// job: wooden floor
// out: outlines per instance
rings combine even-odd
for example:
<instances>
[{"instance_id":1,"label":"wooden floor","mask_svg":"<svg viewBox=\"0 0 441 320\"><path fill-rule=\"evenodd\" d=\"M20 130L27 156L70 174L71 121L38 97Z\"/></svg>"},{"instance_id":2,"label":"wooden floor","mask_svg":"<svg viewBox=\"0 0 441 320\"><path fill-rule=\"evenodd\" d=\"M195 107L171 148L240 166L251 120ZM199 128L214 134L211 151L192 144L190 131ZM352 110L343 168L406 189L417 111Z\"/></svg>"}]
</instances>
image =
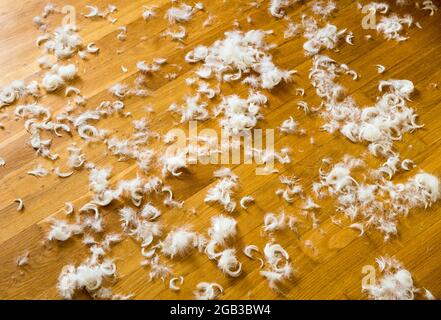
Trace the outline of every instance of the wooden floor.
<instances>
[{"instance_id":1,"label":"wooden floor","mask_svg":"<svg viewBox=\"0 0 441 320\"><path fill-rule=\"evenodd\" d=\"M269 16L265 0L259 10L250 6L250 1L229 0L202 1L207 8L187 23L188 37L182 44L160 36L169 24L162 16L170 4L169 0L140 1L112 0L118 8L116 25L104 20L91 21L81 17L86 1L70 0L77 10L77 20L84 43L95 42L101 49L99 55L90 57L89 61L71 59L79 64L80 76L74 83L88 99L87 108L95 108L102 100L111 98L107 89L116 82L133 80L136 76L136 61L168 57L168 72L174 71L172 63L183 66L177 79L169 82L159 75L148 83L153 97L128 99L126 107L135 118L150 117L153 130L164 133L179 123L166 110L171 102L179 102L189 91L184 80L193 73L195 66L184 62L183 55L199 44L209 45L233 27L236 18L243 30L256 29L275 30L267 40L278 45L272 52L276 63L286 69L298 69L293 83L279 86L267 94L271 105L264 110L265 118L259 125L263 128L275 128L291 114L307 132L306 136L276 134L276 148L291 147L293 160L290 164L277 166L281 174L298 176L307 190L317 178L322 157L331 157L337 160L346 154L359 155L366 150L365 146L352 143L340 135L333 135L320 131L321 119L314 115L306 115L296 107L301 99L318 106L319 100L307 77L312 62L301 49L305 38L299 37L287 41L282 37L288 23ZM248 194L256 198L255 204L237 213L239 236L235 244L244 272L238 279L226 278L205 255L196 252L186 259L170 261L175 274L185 276L185 282L180 292L171 292L167 282L149 281L148 268L140 267L141 257L139 244L130 238L115 246L111 253L118 267L119 278L112 288L115 293L126 294L133 293L136 299L192 299L196 284L202 281L217 282L225 288L223 299L366 299L361 291L362 267L374 263L377 256L384 255L396 256L413 275L417 286L427 288L437 297L441 297L441 208L438 204L427 210L416 210L400 222L398 236L385 244L382 235L374 231L359 238L356 230L337 226L329 220L335 209L331 201L324 202L318 214L320 230L311 230L311 223L304 223L297 238L292 231L277 232L273 237L289 252L297 274L283 295L275 294L259 274L259 262L250 260L242 254L243 246L255 244L262 248L269 239L261 233L264 213L271 212L299 213L299 203L288 205L274 194L280 186L278 175L255 176L255 165L234 165L234 172L240 176L240 188L237 199ZM68 263L79 264L89 253L78 237L63 243L45 242L51 217L64 217L64 202L72 201L77 209L89 200L88 172L84 169L63 180L52 174L41 179L25 174L40 163L50 168L58 165L65 169L66 146L74 140L83 145L77 134L54 139L53 148L62 158L54 164L37 157L27 142L29 137L23 126L23 121L14 119L14 105L0 109L0 116L5 128L0 130L0 157L6 159L6 165L0 169L0 299L58 299L56 284L61 268ZM396 179L401 180L421 170L441 176L441 90L434 87L434 83L441 85L441 17L438 12L432 17L425 11L407 8L423 28L412 27L408 33L410 39L402 43L387 41L373 31L362 30L361 23L362 15L353 1L340 0L333 23L354 33L354 47L342 42L338 52L325 52L357 71L362 78L344 84L361 105L376 102L378 81L394 78L412 80L418 89L410 105L415 109L424 128L404 137L397 147L403 157L413 159L418 166L409 174L400 174ZM37 0L16 1L2 0L0 4L0 87L16 79L39 79L42 74L35 60L42 54L34 44L39 33L32 23L32 18L41 12L45 2ZM207 230L212 216L221 212L219 207L205 204L203 200L209 187L214 185L213 172L218 166L195 165L179 178L167 178L166 182L172 186L178 200L185 200L185 210L163 208L162 220L167 230L184 223L201 232ZM104 155L105 148L101 143L83 146L88 159L98 166L113 165L113 180L136 177L138 167L132 162L117 162L116 158ZM120 231L117 213L120 203L103 208L107 231ZM105 126L123 137L131 119L113 117L105 120ZM64 106L65 99L60 93L43 97L41 102L55 112ZM148 22L141 18L142 8L147 2L158 6L158 17ZM294 22L299 22L306 6L295 5L287 11ZM30 252L29 265L20 268L15 265L16 258L26 250ZM128 25L127 41L118 41L116 28L121 25ZM246 88L234 85L224 85L223 94L246 92ZM203 29L202 24L209 14L216 15L213 25ZM23 198L25 211L17 212L15 198ZM376 64L383 64L388 70L382 75L377 73ZM296 96L295 88L306 88L306 97ZM146 114L144 106L152 104L155 111L152 115ZM59 24L61 16L53 16L51 29ZM217 119L206 122L203 127L217 127ZM370 166L378 166L382 161L368 157ZM103 9L108 0L90 1ZM370 32L374 40L366 40L364 36ZM315 251L308 246L308 239L315 245ZM122 64L128 68L128 73L121 72ZM77 298L87 298L87 294L80 294ZM316 144L309 143L312 135ZM62 6L62 1L52 1Z\"/></svg>"}]
</instances>

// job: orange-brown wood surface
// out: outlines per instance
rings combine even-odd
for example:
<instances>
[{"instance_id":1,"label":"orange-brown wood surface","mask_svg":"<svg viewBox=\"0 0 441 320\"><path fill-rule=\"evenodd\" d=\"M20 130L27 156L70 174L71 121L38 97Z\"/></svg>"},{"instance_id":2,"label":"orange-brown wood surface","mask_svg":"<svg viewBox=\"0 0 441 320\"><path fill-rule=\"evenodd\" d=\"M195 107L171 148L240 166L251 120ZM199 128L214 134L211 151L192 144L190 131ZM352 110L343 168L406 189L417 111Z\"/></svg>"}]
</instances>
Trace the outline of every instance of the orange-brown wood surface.
<instances>
[{"instance_id":1,"label":"orange-brown wood surface","mask_svg":"<svg viewBox=\"0 0 441 320\"><path fill-rule=\"evenodd\" d=\"M287 40L282 36L288 21L276 19L268 14L268 1L257 1L261 7L250 6L250 1L228 0L202 1L206 7L185 24L189 36L181 43L161 35L170 25L163 15L171 5L170 0L132 1L113 0L118 9L112 16L119 19L114 25L104 19L91 20L83 18L88 3L104 9L109 0L57 2L58 7L71 4L77 9L77 21L84 43L95 42L101 51L84 61L76 57L69 59L78 65L79 76L73 83L87 99L85 109L94 108L103 100L112 99L107 89L117 82L132 82L137 76L136 63L141 60L150 61L159 57L166 57L169 63L146 83L153 96L126 100L126 110L132 117L113 116L99 122L98 127L110 129L116 137L129 137L132 119L149 118L151 130L163 134L173 128L186 127L166 109L172 102L180 102L191 90L184 81L199 66L184 62L184 55L198 44L209 45L239 24L242 30L261 29L275 31L266 40L277 45L271 52L275 62L283 68L298 70L291 83L283 84L268 92L269 107L263 110L265 118L258 123L260 128L276 128L291 115L305 131L306 135L282 135L276 130L276 149L291 147L292 162L287 165L276 164L279 174L255 176L255 165L231 165L241 180L236 198L251 194L257 201L246 210L238 210L234 215L238 222L238 238L233 244L243 265L243 274L237 278L228 278L204 254L196 252L182 259L164 260L172 266L174 275L186 277L180 292L170 291L167 281L149 281L149 269L140 265L142 258L139 243L128 237L114 247L108 256L115 258L119 277L112 286L114 293L133 294L135 299L191 299L197 283L204 281L220 283L225 291L221 299L365 299L366 295L361 292L362 266L374 264L376 256L393 255L412 273L417 286L427 288L437 297L441 297L441 210L438 204L426 210L413 210L409 216L400 220L398 235L386 243L379 232L370 230L360 238L357 230L348 228L348 220L340 228L329 220L335 213L335 203L329 199L319 202L322 207L318 212L319 228L313 231L310 220L302 220L299 201L289 205L274 194L280 186L279 175L297 175L307 192L317 178L322 159L330 156L337 162L346 154L360 156L366 152L366 145L352 143L339 134L332 135L319 130L324 121L314 114L305 114L296 104L303 99L311 106L321 103L308 79L311 59L305 56L302 46L305 40L302 36ZM23 120L14 119L14 105L0 109L0 155L7 163L0 171L0 299L58 299L57 279L64 264L79 264L89 255L79 236L62 243L45 241L52 217L65 219L64 203L72 201L76 209L89 201L88 171L83 168L64 180L51 173L47 177L37 178L26 173L38 164L66 169L67 146L74 140L82 147L87 159L99 166L113 166L112 182L135 177L138 171L136 162L122 162L107 153L104 143L85 144L76 133L54 138L52 149L61 159L53 162L38 157L28 143L29 135L23 127ZM342 63L346 63L362 76L356 81L344 76L343 83L361 106L373 103L378 95L378 81L397 78L413 80L417 91L409 105L415 109L424 128L407 135L396 146L402 157L414 160L417 165L411 172L398 174L393 181L401 181L422 170L441 176L441 91L433 85L441 81L441 17L439 12L432 16L411 6L393 10L410 13L423 29L414 26L408 30L409 40L403 42L387 41L374 31L362 29L362 14L354 1L337 1L338 10L330 20L340 28L346 28L354 33L354 47L341 41L338 51L324 52ZM43 51L34 44L39 32L32 22L34 16L40 13L46 2L38 0L15 1L0 0L0 53L1 87L16 79L41 79L43 74L36 61ZM163 180L172 187L177 199L186 203L183 209L171 209L161 206L161 220L167 231L185 223L200 233L206 233L211 217L224 211L220 206L204 203L206 191L216 183L212 172L220 166L193 164L178 178L168 177ZM249 259L241 252L246 245L255 244L262 249L270 238L262 233L263 215L268 212L282 211L299 217L302 222L297 236L290 230L273 233L272 237L288 251L296 272L282 295L273 292L259 272L259 261ZM105 217L105 231L121 232L117 210L124 204L116 201L101 210ZM65 106L67 100L62 92L43 96L39 103L50 107L54 115ZM302 14L310 12L307 5L295 5L286 11L294 22L300 22ZM230 82L223 85L222 94L246 94L247 87ZM143 5L157 5L158 16L147 22L141 17ZM16 266L16 258L29 250L29 264L21 267ZM117 26L128 26L127 40L117 41ZM49 18L51 31L58 26L63 16L57 13ZM182 66L176 79L169 81L163 75L178 70L173 64ZM366 155L367 162L374 168L383 161ZM218 128L218 119L212 119L199 126ZM25 210L17 212L16 198L23 198ZM201 27L209 15L216 16L211 26ZM388 70L383 74L377 73L376 64L383 64ZM295 88L305 88L305 97L296 96ZM145 112L148 105L153 106L154 113ZM87 293L79 293L76 298L87 298ZM129 68L127 73L121 72L121 65ZM373 40L366 39L365 34L372 34ZM218 103L217 99L210 104L210 109Z\"/></svg>"}]
</instances>

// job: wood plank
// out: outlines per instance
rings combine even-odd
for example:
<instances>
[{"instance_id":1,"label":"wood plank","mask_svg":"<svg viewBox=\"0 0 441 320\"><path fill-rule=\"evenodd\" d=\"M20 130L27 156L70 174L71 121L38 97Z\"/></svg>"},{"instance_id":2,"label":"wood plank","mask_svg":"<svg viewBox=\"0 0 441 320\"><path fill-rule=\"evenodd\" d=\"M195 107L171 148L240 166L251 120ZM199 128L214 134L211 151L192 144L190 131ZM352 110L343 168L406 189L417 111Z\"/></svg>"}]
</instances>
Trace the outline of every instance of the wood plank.
<instances>
[{"instance_id":1,"label":"wood plank","mask_svg":"<svg viewBox=\"0 0 441 320\"><path fill-rule=\"evenodd\" d=\"M140 244L128 237L114 247L109 256L115 259L119 277L111 286L115 293L134 294L136 299L191 299L197 284L202 281L217 282L225 288L223 299L365 299L366 295L361 292L362 266L375 263L375 258L382 255L396 256L412 273L417 286L427 288L437 297L441 297L441 209L439 203L426 210L414 210L408 217L400 219L398 236L385 243L379 232L371 231L360 238L354 229L336 226L331 220L336 211L333 199L324 199L317 214L319 229L312 228L311 221L301 216L301 200L289 205L275 195L281 175L296 175L308 192L317 179L322 158L330 157L337 161L346 154L362 155L367 146L352 143L338 134L331 135L319 129L324 122L319 116L305 113L296 104L303 99L312 107L321 104L308 78L312 60L303 51L304 38L283 39L287 21L271 17L268 12L268 0L261 0L257 9L247 1L228 0L204 1L205 9L196 13L186 25L188 36L181 44L162 35L170 24L163 17L170 4L169 0L157 0L148 2L157 6L157 17L146 22L141 17L144 0L112 1L119 9L111 16L119 19L113 24L104 19L88 20L81 15L87 11L84 1L72 0L81 36L86 44L94 41L100 49L99 55L90 55L85 62L77 58L68 59L78 65L81 76L71 84L80 88L87 100L87 109L94 109L102 100L114 100L107 89L117 82L131 84L138 75L136 63L142 59L148 63L159 56L169 59L163 70L148 79L147 87L153 95L145 98L130 98L125 101L125 110L131 113L130 117L112 116L100 121L97 127L111 129L116 137L128 137L131 132L131 120L145 117L150 120L151 129L162 134L173 128L188 128L167 110L170 104L182 102L185 96L192 93L185 81L200 65L186 63L183 55L198 45L210 45L238 23L242 30L261 29L274 31L267 40L277 45L271 52L276 64L283 68L297 70L292 83L283 84L267 93L270 103L257 127L275 129L291 115L305 131L306 135L282 135L276 130L275 149L291 148L292 162L284 165L276 164L278 174L255 176L256 165L239 164L230 166L241 179L236 198L251 194L257 202L234 215L238 222L239 235L233 245L243 266L243 274L237 278L226 277L206 255L196 252L183 259L162 259L172 266L174 275L186 277L180 292L170 291L167 281L149 281L149 268L141 266ZM89 253L78 236L62 244L45 240L52 218L64 218L64 202L72 201L77 209L89 201L88 170L80 169L71 178L61 179L52 174L41 179L26 174L39 163L48 168L59 166L66 171L66 147L74 141L82 148L88 160L100 167L113 166L112 184L135 177L139 172L134 161L121 162L109 155L102 143L84 143L76 134L53 138L52 152L60 154L60 160L53 162L39 158L28 144L29 134L14 116L14 105L0 109L0 122L6 127L0 130L0 158L6 159L6 166L0 168L0 183L4 186L0 195L0 299L59 299L56 286L61 268L67 264L79 264ZM347 75L341 78L342 83L361 106L373 104L379 95L377 87L380 79L412 79L418 91L409 103L415 109L424 128L407 135L395 145L402 157L414 160L417 166L410 173L399 173L395 180L402 181L422 170L441 176L441 114L439 110L441 91L432 84L441 84L441 54L439 12L433 16L412 7L392 8L397 12L410 12L423 28L411 27L406 42L386 41L374 31L364 30L361 25L362 16L354 1L338 1L338 11L329 21L354 33L354 47L341 41L338 50L323 52L362 75L356 82ZM15 1L5 0L0 3L1 87L17 79L32 80L41 78L43 74L35 60L43 53L34 43L39 33L31 20L46 4L38 0ZM204 203L206 192L216 183L213 173L220 165L191 165L179 178L166 177L163 181L171 186L178 200L185 201L185 209L169 209L160 204L164 233L184 224L205 235L212 217L222 213L222 207ZM281 231L271 236L289 252L296 274L280 294L269 289L267 281L259 275L259 262L246 257L241 251L248 243L264 248L270 237L262 232L263 214L282 211L300 218L299 232ZM106 231L120 231L117 210L127 203L117 202L103 209ZM65 106L66 98L60 93L43 95L40 102L57 115ZM222 83L222 93L246 96L249 88L238 83ZM286 11L294 22L300 22L302 15L309 12L305 5L295 5ZM25 250L30 252L29 265L18 268L15 261ZM217 118L199 124L199 129L213 128L220 132ZM128 27L127 41L117 41L117 27ZM59 25L63 15L50 16L50 30ZM172 64L181 66L176 79L169 81L163 76L178 69ZM88 3L104 9L110 1L96 0ZM212 25L204 28L202 24L210 14L216 16ZM373 167L378 166L382 161L369 156L366 163ZM17 212L16 198L24 199L25 210ZM375 64L386 65L386 73L378 74ZM296 88L305 88L305 97L296 96ZM77 295L78 300L91 298L84 292ZM210 110L221 101L216 97L210 104ZM149 104L155 109L152 115L144 110ZM64 5L63 0L52 1L60 8ZM121 72L121 65L129 68L127 73ZM314 244L314 250L308 246L308 240ZM371 34L373 39L366 39L365 34Z\"/></svg>"}]
</instances>

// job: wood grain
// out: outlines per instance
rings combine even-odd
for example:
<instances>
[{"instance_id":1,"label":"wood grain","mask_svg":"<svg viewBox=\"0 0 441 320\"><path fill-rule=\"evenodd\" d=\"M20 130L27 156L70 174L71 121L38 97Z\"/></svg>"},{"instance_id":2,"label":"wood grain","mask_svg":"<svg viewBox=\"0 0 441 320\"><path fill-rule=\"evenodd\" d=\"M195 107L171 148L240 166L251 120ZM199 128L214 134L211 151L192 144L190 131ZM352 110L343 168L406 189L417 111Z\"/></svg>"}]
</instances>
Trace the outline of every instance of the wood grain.
<instances>
[{"instance_id":1,"label":"wood grain","mask_svg":"<svg viewBox=\"0 0 441 320\"><path fill-rule=\"evenodd\" d=\"M338 134L331 135L320 130L322 121L319 117L305 114L297 108L297 103L304 99L310 105L318 105L320 101L307 78L312 61L303 54L303 37L287 40L282 37L288 23L268 15L268 1L259 1L260 8L253 8L248 1L229 0L203 1L206 8L185 25L189 35L181 44L160 35L170 24L162 17L171 4L168 0L148 1L148 5L158 5L158 16L147 23L141 16L144 0L112 1L119 9L113 16L119 19L114 25L101 19L91 21L81 16L86 10L84 1L72 0L68 3L76 8L78 26L85 43L95 42L101 52L85 61L71 58L79 66L80 76L74 83L88 100L87 108L95 108L103 99L111 99L107 89L117 82L132 82L136 77L136 63L141 60L149 61L158 57L166 57L169 62L163 73L152 77L147 85L154 95L146 98L129 98L125 108L132 114L132 118L112 117L99 122L99 128L110 128L119 137L127 137L131 119L150 118L152 129L162 134L175 127L186 128L166 110L171 103L180 101L191 92L184 80L198 67L184 62L184 54L199 44L210 45L238 22L242 30L261 29L275 31L267 40L278 45L271 52L276 63L283 68L298 70L293 83L281 85L266 94L270 102L258 127L275 129L291 114L306 131L307 135L276 135L276 150L286 146L292 148L292 163L277 166L279 173L265 176L255 176L255 165L233 165L233 170L240 178L240 189L237 196L252 195L256 200L255 204L235 214L239 228L239 235L234 245L243 264L243 275L235 279L225 277L205 255L195 252L184 259L170 261L175 275L183 275L186 281L179 292L169 291L167 282L149 281L148 268L140 267L141 257L139 244L129 238L116 245L110 254L116 261L120 278L112 287L115 293L134 294L136 299L191 299L197 283L202 281L217 282L225 288L224 299L366 299L361 290L362 266L374 263L376 257L386 254L397 257L412 273L417 286L428 288L437 297L441 297L441 209L438 204L427 210L413 210L410 216L400 221L398 236L385 243L381 234L372 231L360 238L355 230L334 225L329 218L336 212L332 200L325 200L317 216L320 221L319 230L312 230L310 221L304 221L297 237L291 230L274 234L274 239L288 250L296 270L296 276L282 295L273 292L259 273L259 262L250 260L241 253L245 245L254 244L262 248L269 239L261 234L264 213L281 211L300 216L300 201L289 206L275 195L280 175L296 175L308 191L317 177L322 158L331 157L338 160L345 154L360 155L366 150L366 146L353 144ZM0 157L6 159L6 166L0 168L0 299L58 299L56 284L61 268L68 263L78 264L87 257L87 250L78 237L63 243L46 243L45 239L51 217L64 217L64 202L72 201L77 209L89 200L87 169L77 171L69 179L61 179L52 174L42 179L25 174L40 163L49 168L57 166L65 168L66 148L73 140L82 146L88 160L99 166L113 166L112 182L135 177L138 169L134 161L118 162L116 158L106 155L103 144L84 144L77 135L54 138L52 150L62 157L54 163L38 158L27 142L29 137L21 121L13 118L14 105L0 109L1 122L6 127L0 130ZM342 42L337 52L325 52L355 70L362 76L358 81L344 80L343 84L362 106L376 101L378 81L393 78L413 80L418 92L410 104L417 112L424 128L406 136L396 147L403 157L413 159L418 166L409 173L400 173L395 179L402 180L421 170L441 176L441 114L440 110L441 91L432 85L441 81L441 32L440 13L429 17L428 12L410 8L392 8L399 12L407 10L422 27L408 29L409 40L402 43L387 41L373 31L361 28L362 15L353 1L340 0L332 23L355 33L354 47ZM46 3L36 0L18 1L4 0L0 2L0 27L2 31L0 57L1 87L16 79L40 79L43 74L35 60L43 53L34 44L39 33L32 23L32 18L40 12ZM211 217L222 212L220 207L203 203L207 190L214 185L213 171L220 166L192 165L180 178L166 178L179 200L185 201L185 209L168 209L161 206L166 231L182 224L191 225L195 231L206 233ZM107 232L120 230L117 211L123 204L117 203L103 209ZM43 96L41 103L50 107L54 114L63 108L66 101L61 93ZM307 6L295 5L287 11L294 22L299 22L303 13L309 13ZM222 93L246 95L247 87L235 84L223 84ZM18 268L15 263L17 257L27 250L31 253L29 265ZM116 40L117 26L128 25L128 38L123 42ZM172 64L183 66L176 80L169 81L164 78L165 73L174 71ZM203 28L202 24L209 14L216 16L212 26ZM200 124L200 128L218 128L217 119ZM25 211L16 212L16 197L24 199ZM50 17L50 28L59 25L62 15ZM109 1L97 0L89 2L103 9ZM387 71L382 75L377 73L376 64L386 65ZM373 168L382 162L369 156L368 162ZM305 97L297 97L295 88L305 88ZM152 115L145 112L146 105L152 105L155 111ZM304 244L311 239L315 251ZM66 2L52 1L61 8ZM373 40L364 39L365 34L372 34ZM128 68L128 73L121 72L122 64ZM84 292L76 298L89 298ZM312 135L316 143L309 143Z\"/></svg>"}]
</instances>

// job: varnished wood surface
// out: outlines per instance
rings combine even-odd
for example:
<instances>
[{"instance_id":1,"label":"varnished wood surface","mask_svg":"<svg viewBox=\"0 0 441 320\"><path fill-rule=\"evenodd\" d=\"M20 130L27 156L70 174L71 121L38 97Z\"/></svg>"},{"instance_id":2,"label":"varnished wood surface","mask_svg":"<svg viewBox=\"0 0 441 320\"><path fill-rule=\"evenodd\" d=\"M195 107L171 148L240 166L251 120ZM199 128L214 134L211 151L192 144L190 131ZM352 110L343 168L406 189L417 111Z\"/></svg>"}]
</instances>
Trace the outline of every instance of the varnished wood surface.
<instances>
[{"instance_id":1,"label":"varnished wood surface","mask_svg":"<svg viewBox=\"0 0 441 320\"><path fill-rule=\"evenodd\" d=\"M297 69L293 83L281 85L266 93L270 102L259 125L263 128L275 128L291 114L307 132L305 136L276 134L276 149L287 146L292 149L292 163L278 166L280 173L260 177L254 174L255 165L234 165L234 171L240 178L240 189L237 196L252 195L257 201L246 210L240 210L234 215L238 222L239 235L234 245L243 264L243 275L234 279L224 276L205 255L195 252L185 259L170 261L175 275L183 275L186 279L181 291L173 292L168 289L168 282L149 281L148 269L140 266L141 257L139 244L130 238L115 246L109 255L116 260L120 279L112 286L115 293L134 294L136 299L192 299L196 284L202 281L217 282L225 288L222 299L363 299L367 297L361 292L362 266L374 263L376 257L387 254L398 258L413 275L417 286L427 288L437 297L441 297L441 208L438 204L427 210L415 210L399 223L399 235L385 244L382 235L374 231L359 238L356 230L337 226L329 220L335 211L334 203L329 199L320 203L322 207L317 216L320 221L320 230L311 230L311 222L305 221L297 237L290 231L275 232L274 237L289 253L297 273L283 296L269 290L266 280L259 275L259 262L250 260L242 254L243 247L251 243L262 248L270 239L261 232L264 213L284 211L298 216L300 202L288 205L273 192L280 187L279 174L297 176L307 191L317 178L322 157L331 157L337 161L345 154L360 155L366 150L365 146L352 143L340 135L333 135L320 131L321 119L315 115L306 115L297 108L297 102L304 99L311 106L321 103L307 77L312 62L301 49L305 38L299 37L289 40L282 38L287 22L269 16L266 1L257 9L250 6L248 1L202 1L207 8L185 24L189 35L182 44L160 36L169 23L162 17L171 4L168 0L146 1L112 1L118 8L116 24L103 20L86 20L80 14L88 2L73 0L68 3L77 8L77 23L85 43L95 42L101 52L85 61L73 58L80 70L79 78L73 82L88 100L86 108L94 108L103 100L111 98L107 90L114 83L133 80L136 76L136 62L140 60L150 61L158 57L166 57L170 63L160 75L156 75L147 83L153 97L128 99L125 106L135 119L145 116L151 120L151 128L163 134L173 127L185 127L165 109L173 102L180 102L185 95L191 93L184 80L198 67L184 62L184 54L199 44L209 45L233 27L236 18L243 30L255 29L274 30L268 41L278 45L271 52L276 63L286 69ZM78 237L63 243L45 243L51 217L64 217L64 202L72 201L77 209L89 200L87 169L77 170L71 178L61 179L53 174L38 179L25 173L40 163L49 168L59 166L66 169L66 148L73 140L82 146L87 158L98 166L113 165L112 182L137 176L137 165L132 162L117 162L116 158L105 155L105 147L101 144L85 145L77 135L54 138L52 150L62 157L54 163L36 157L34 150L26 143L29 137L23 126L23 121L14 119L14 105L0 109L4 129L0 129L0 157L6 159L6 166L0 168L0 299L58 299L56 284L61 267L69 263L79 264L89 253ZM354 47L342 42L338 52L324 52L357 71L362 77L357 81L344 80L344 84L362 106L376 101L378 81L393 78L412 80L418 89L410 105L415 109L424 128L406 136L396 147L404 158L413 159L418 166L409 173L400 173L395 179L400 181L422 170L441 176L441 89L434 88L434 83L441 85L441 17L438 12L430 18L427 12L406 8L424 28L411 28L408 33L410 39L402 43L387 41L373 31L363 30L361 26L362 15L353 1L338 1L338 13L330 20L340 28L346 28L354 33ZM0 4L0 65L2 86L16 79L40 79L42 74L36 62L41 53L34 43L39 33L32 23L32 18L40 13L45 3L37 0L18 1L2 0ZM193 165L179 178L166 178L166 183L172 186L178 200L185 200L185 210L161 208L163 212L161 219L168 230L181 224L191 225L195 231L206 233L212 216L223 212L219 206L205 204L203 200L208 189L214 185L213 172L218 166ZM118 137L129 136L125 129L130 126L131 118L113 117L99 122L99 127L111 128ZM122 204L116 203L104 209L106 231L120 231L117 210ZM44 96L40 101L55 113L64 106L65 100L62 93ZM140 17L145 4L158 6L158 16L147 23ZM287 11L294 22L299 22L307 7L296 5ZM177 79L169 82L163 78L165 72L173 70L172 63L183 66ZM223 94L239 93L246 94L246 88L232 83L223 86ZM120 24L129 26L127 40L123 42L116 40L117 28ZM26 250L30 252L29 265L17 268L15 259ZM203 29L202 24L209 14L216 16L213 25ZM24 200L25 210L16 212L16 197ZM60 23L61 15L50 17L51 30ZM377 73L376 64L383 64L388 70L382 75ZM306 97L296 97L295 88L305 88ZM382 160L366 157L372 167L380 165ZM103 8L110 2L100 0L89 3ZM200 126L217 128L217 118ZM145 105L153 105L155 112L149 115L145 111ZM304 243L310 239L316 248L314 252ZM128 73L121 72L121 65L128 67ZM367 33L374 35L372 40L364 39ZM55 0L59 7L67 3ZM312 135L316 143L309 143ZM88 298L85 293L77 298Z\"/></svg>"}]
</instances>

